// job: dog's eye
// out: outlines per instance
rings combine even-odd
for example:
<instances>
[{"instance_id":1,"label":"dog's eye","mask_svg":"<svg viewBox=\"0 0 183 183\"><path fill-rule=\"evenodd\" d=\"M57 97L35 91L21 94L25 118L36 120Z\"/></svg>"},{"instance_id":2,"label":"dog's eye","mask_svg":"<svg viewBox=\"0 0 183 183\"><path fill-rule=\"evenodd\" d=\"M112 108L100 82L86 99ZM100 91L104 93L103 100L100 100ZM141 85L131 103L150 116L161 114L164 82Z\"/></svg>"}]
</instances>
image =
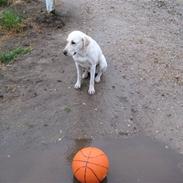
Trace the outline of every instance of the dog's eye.
<instances>
[{"instance_id":1,"label":"dog's eye","mask_svg":"<svg viewBox=\"0 0 183 183\"><path fill-rule=\"evenodd\" d=\"M73 41L71 41L71 43L72 45L77 44Z\"/></svg>"}]
</instances>

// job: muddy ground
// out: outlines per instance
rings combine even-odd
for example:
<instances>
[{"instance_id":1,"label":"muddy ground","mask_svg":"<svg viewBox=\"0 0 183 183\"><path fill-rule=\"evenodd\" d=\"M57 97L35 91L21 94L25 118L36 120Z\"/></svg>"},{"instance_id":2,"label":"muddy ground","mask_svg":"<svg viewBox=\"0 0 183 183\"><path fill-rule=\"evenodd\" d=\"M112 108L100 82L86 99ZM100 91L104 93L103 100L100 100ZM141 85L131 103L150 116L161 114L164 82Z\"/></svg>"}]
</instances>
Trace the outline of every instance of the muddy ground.
<instances>
[{"instance_id":1,"label":"muddy ground","mask_svg":"<svg viewBox=\"0 0 183 183\"><path fill-rule=\"evenodd\" d=\"M183 1L159 0L112 0L76 0L63 0L57 2L57 11L62 14L65 27L47 26L44 30L31 35L13 39L16 41L26 41L34 47L32 52L17 60L14 64L1 68L0 78L0 154L11 154L27 149L43 148L50 144L62 141L64 138L71 139L93 139L98 137L127 138L131 136L140 135L148 136L166 144L166 148L172 148L178 152L183 153L183 83ZM77 91L73 88L76 78L75 66L71 58L65 57L62 53L68 33L76 29L85 32L98 41L107 59L109 67L100 84L96 84L96 94L92 96L87 95L88 85L88 80L83 81L82 89ZM4 42L2 47L8 46Z\"/></svg>"}]
</instances>

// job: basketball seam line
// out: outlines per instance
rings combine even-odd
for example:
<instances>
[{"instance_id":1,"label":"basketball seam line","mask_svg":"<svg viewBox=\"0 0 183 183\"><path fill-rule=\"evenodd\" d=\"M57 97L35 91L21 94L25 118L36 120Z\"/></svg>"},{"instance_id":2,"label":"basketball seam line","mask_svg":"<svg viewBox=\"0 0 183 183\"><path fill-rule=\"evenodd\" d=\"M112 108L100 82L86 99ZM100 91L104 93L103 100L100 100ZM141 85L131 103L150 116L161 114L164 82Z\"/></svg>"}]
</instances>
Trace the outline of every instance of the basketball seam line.
<instances>
[{"instance_id":1,"label":"basketball seam line","mask_svg":"<svg viewBox=\"0 0 183 183\"><path fill-rule=\"evenodd\" d=\"M86 166L81 166L83 167L80 167L77 169L76 170L74 173L74 177L75 175L81 168L85 167Z\"/></svg>"},{"instance_id":2,"label":"basketball seam line","mask_svg":"<svg viewBox=\"0 0 183 183\"><path fill-rule=\"evenodd\" d=\"M91 153L91 152L90 150L87 158L87 161L85 165L85 170L84 179L85 183L86 183L86 170L88 162L89 157Z\"/></svg>"},{"instance_id":3,"label":"basketball seam line","mask_svg":"<svg viewBox=\"0 0 183 183\"><path fill-rule=\"evenodd\" d=\"M78 171L83 167L84 167L86 171L86 167L87 163L85 160L86 163L85 166L83 166L79 168L74 172L74 177L77 172ZM80 153L81 151L82 155L88 159L89 156L86 156L81 149ZM85 180L84 180L85 182L87 181Z\"/></svg>"},{"instance_id":4,"label":"basketball seam line","mask_svg":"<svg viewBox=\"0 0 183 183\"><path fill-rule=\"evenodd\" d=\"M88 158L89 157L85 154L84 154L82 150L80 151L84 157Z\"/></svg>"},{"instance_id":5,"label":"basketball seam line","mask_svg":"<svg viewBox=\"0 0 183 183\"><path fill-rule=\"evenodd\" d=\"M87 156L81 149L80 151L83 155L84 157L88 158L88 154ZM103 152L102 154L96 155L98 156L91 157L89 158L94 158L105 155Z\"/></svg>"},{"instance_id":6,"label":"basketball seam line","mask_svg":"<svg viewBox=\"0 0 183 183\"><path fill-rule=\"evenodd\" d=\"M93 170L93 169L90 168L90 167L86 167L91 170L91 171L97 179L99 182L100 183L101 181L98 177Z\"/></svg>"},{"instance_id":7,"label":"basketball seam line","mask_svg":"<svg viewBox=\"0 0 183 183\"><path fill-rule=\"evenodd\" d=\"M102 167L108 169L108 168L102 165L88 161L87 162L87 163L94 164L94 165ZM85 162L87 161L81 160L72 160L75 161Z\"/></svg>"},{"instance_id":8,"label":"basketball seam line","mask_svg":"<svg viewBox=\"0 0 183 183\"><path fill-rule=\"evenodd\" d=\"M90 167L82 166L83 167L80 167L74 172L74 176L77 178L75 175L81 168L86 168L90 169L99 182L101 181L95 173ZM85 183L86 183L86 179L84 179ZM85 173L85 175L86 175L86 174Z\"/></svg>"}]
</instances>

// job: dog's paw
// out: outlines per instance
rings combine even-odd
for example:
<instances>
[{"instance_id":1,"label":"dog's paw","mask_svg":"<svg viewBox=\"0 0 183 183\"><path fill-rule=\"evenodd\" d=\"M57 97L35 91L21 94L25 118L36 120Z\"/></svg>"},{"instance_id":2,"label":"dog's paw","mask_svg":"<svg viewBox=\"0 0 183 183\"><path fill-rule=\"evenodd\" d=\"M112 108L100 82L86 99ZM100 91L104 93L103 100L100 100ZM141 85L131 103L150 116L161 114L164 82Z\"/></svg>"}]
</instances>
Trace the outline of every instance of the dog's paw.
<instances>
[{"instance_id":1,"label":"dog's paw","mask_svg":"<svg viewBox=\"0 0 183 183\"><path fill-rule=\"evenodd\" d=\"M77 89L81 88L81 84L77 82L76 83L74 86L75 89Z\"/></svg>"},{"instance_id":2,"label":"dog's paw","mask_svg":"<svg viewBox=\"0 0 183 183\"><path fill-rule=\"evenodd\" d=\"M100 77L97 77L96 75L95 82L99 83L101 81Z\"/></svg>"},{"instance_id":3,"label":"dog's paw","mask_svg":"<svg viewBox=\"0 0 183 183\"><path fill-rule=\"evenodd\" d=\"M88 91L88 94L93 95L95 93L95 89L92 87L90 87Z\"/></svg>"}]
</instances>

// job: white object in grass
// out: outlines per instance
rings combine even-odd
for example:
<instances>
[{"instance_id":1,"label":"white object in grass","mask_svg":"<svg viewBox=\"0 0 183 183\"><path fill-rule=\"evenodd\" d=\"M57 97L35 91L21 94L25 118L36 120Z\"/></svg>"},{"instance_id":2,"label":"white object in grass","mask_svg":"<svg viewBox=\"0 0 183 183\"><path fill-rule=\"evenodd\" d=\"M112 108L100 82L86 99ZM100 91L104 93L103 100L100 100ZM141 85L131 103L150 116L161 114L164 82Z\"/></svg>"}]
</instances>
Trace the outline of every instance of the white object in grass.
<instances>
[{"instance_id":1,"label":"white object in grass","mask_svg":"<svg viewBox=\"0 0 183 183\"><path fill-rule=\"evenodd\" d=\"M55 10L55 0L46 0L46 8L48 12L49 13Z\"/></svg>"}]
</instances>

